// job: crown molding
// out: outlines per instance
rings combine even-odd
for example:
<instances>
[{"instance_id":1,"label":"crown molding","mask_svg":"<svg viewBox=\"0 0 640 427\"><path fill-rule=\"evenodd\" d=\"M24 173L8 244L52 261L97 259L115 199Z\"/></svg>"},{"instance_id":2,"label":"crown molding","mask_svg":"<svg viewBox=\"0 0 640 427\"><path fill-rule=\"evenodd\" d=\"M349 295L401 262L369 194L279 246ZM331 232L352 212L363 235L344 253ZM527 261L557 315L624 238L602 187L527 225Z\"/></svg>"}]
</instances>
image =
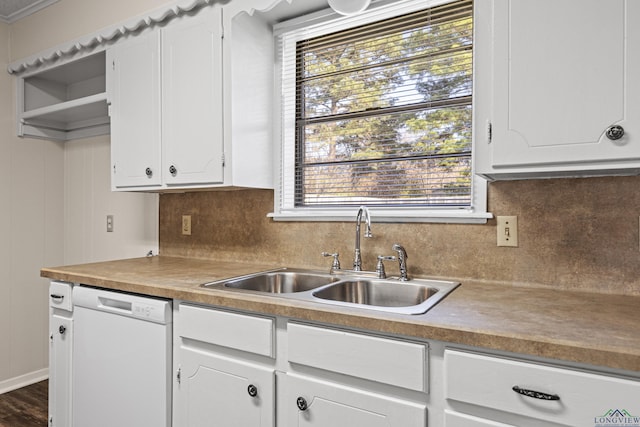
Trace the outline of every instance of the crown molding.
<instances>
[{"instance_id":1,"label":"crown molding","mask_svg":"<svg viewBox=\"0 0 640 427\"><path fill-rule=\"evenodd\" d=\"M0 21L5 23L10 24L36 12L50 5L59 1L60 0L40 0L31 3L31 4L19 10L8 15L4 15L0 16Z\"/></svg>"},{"instance_id":2,"label":"crown molding","mask_svg":"<svg viewBox=\"0 0 640 427\"><path fill-rule=\"evenodd\" d=\"M8 65L7 69L8 73L17 75L50 65L63 60L99 50L130 34L139 32L147 28L156 26L201 8L220 2L220 0L191 0L174 2L121 23L103 29L91 34L72 41L61 44L26 58L14 62ZM51 2L59 0L43 0Z\"/></svg>"}]
</instances>

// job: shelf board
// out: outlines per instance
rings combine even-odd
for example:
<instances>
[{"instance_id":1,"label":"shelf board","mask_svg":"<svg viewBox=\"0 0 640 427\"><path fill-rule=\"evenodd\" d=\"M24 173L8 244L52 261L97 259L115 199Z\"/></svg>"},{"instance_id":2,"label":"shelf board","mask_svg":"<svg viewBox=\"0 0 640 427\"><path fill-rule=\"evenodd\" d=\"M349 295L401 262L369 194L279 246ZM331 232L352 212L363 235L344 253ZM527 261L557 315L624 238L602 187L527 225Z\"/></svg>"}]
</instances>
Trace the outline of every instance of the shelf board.
<instances>
[{"instance_id":1,"label":"shelf board","mask_svg":"<svg viewBox=\"0 0 640 427\"><path fill-rule=\"evenodd\" d=\"M107 97L106 92L93 95L39 108L22 113L21 117L22 123L36 125L35 121L39 122L56 123L61 124L71 122L78 122L101 117L108 117L108 109L106 101Z\"/></svg>"}]
</instances>

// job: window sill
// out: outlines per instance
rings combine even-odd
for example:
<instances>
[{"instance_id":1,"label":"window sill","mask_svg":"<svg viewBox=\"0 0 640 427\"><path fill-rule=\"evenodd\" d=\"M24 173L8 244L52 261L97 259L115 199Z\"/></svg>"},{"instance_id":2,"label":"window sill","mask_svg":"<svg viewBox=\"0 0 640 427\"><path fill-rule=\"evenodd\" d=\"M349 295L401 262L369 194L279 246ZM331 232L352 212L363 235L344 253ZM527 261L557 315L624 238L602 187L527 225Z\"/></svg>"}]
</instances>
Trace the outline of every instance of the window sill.
<instances>
[{"instance_id":1,"label":"window sill","mask_svg":"<svg viewBox=\"0 0 640 427\"><path fill-rule=\"evenodd\" d=\"M373 222L402 223L446 223L485 224L487 220L494 217L490 212L475 212L464 209L444 209L440 210L379 208L373 207L368 207ZM347 209L318 209L292 210L270 213L266 215L276 221L302 221L317 222L354 221L358 210L357 206Z\"/></svg>"}]
</instances>

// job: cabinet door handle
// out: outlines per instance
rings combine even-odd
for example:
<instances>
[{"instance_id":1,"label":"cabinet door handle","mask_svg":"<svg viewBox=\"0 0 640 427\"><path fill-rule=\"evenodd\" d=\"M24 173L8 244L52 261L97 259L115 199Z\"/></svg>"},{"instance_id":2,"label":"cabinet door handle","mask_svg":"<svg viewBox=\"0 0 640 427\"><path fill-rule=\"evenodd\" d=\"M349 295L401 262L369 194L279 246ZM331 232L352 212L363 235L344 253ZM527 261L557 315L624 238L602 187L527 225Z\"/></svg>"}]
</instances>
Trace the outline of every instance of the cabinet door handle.
<instances>
[{"instance_id":1,"label":"cabinet door handle","mask_svg":"<svg viewBox=\"0 0 640 427\"><path fill-rule=\"evenodd\" d=\"M302 397L298 397L296 401L297 406L299 410L304 411L305 411L308 409L308 405L306 399Z\"/></svg>"},{"instance_id":2,"label":"cabinet door handle","mask_svg":"<svg viewBox=\"0 0 640 427\"><path fill-rule=\"evenodd\" d=\"M61 335L64 335L66 331L66 327L64 325L60 325L58 330Z\"/></svg>"},{"instance_id":3,"label":"cabinet door handle","mask_svg":"<svg viewBox=\"0 0 640 427\"><path fill-rule=\"evenodd\" d=\"M50 297L55 300L61 302L63 301L64 297L64 295L52 294L50 294Z\"/></svg>"},{"instance_id":4,"label":"cabinet door handle","mask_svg":"<svg viewBox=\"0 0 640 427\"><path fill-rule=\"evenodd\" d=\"M612 125L614 126L610 126L606 131L605 134L607 138L613 141L617 140L623 137L625 132L623 127L618 125Z\"/></svg>"},{"instance_id":5,"label":"cabinet door handle","mask_svg":"<svg viewBox=\"0 0 640 427\"><path fill-rule=\"evenodd\" d=\"M561 399L557 394L549 394L531 390L519 388L517 385L512 387L513 391L524 396L542 400L556 401Z\"/></svg>"},{"instance_id":6,"label":"cabinet door handle","mask_svg":"<svg viewBox=\"0 0 640 427\"><path fill-rule=\"evenodd\" d=\"M256 397L258 394L258 390L256 386L252 384L250 384L247 389L248 394L252 397Z\"/></svg>"},{"instance_id":7,"label":"cabinet door handle","mask_svg":"<svg viewBox=\"0 0 640 427\"><path fill-rule=\"evenodd\" d=\"M153 174L152 168L148 167L145 169L145 173L147 177L151 178Z\"/></svg>"},{"instance_id":8,"label":"cabinet door handle","mask_svg":"<svg viewBox=\"0 0 640 427\"><path fill-rule=\"evenodd\" d=\"M173 165L172 164L169 168L169 171L172 176L175 176L177 173L177 168Z\"/></svg>"}]
</instances>

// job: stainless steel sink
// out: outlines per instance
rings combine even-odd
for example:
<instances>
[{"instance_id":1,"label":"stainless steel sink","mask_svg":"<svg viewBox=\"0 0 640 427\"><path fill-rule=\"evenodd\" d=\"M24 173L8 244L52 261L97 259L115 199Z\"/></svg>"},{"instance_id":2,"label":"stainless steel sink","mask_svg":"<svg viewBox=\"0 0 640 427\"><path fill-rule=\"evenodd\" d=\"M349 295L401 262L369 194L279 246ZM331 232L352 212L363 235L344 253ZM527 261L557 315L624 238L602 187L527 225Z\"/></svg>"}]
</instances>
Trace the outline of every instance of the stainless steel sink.
<instances>
[{"instance_id":1,"label":"stainless steel sink","mask_svg":"<svg viewBox=\"0 0 640 427\"><path fill-rule=\"evenodd\" d=\"M314 291L311 295L320 302L326 302L332 304L406 314L422 314L438 302L459 285L460 283L430 280L415 279L409 282L402 282L390 279L379 280L369 279L359 279L355 280L347 279Z\"/></svg>"},{"instance_id":2,"label":"stainless steel sink","mask_svg":"<svg viewBox=\"0 0 640 427\"><path fill-rule=\"evenodd\" d=\"M283 294L284 293L294 293L308 291L338 281L339 279L329 274L304 270L288 269L263 272L222 281L214 282L203 285L205 287L219 287L246 290L267 293Z\"/></svg>"},{"instance_id":3,"label":"stainless steel sink","mask_svg":"<svg viewBox=\"0 0 640 427\"><path fill-rule=\"evenodd\" d=\"M357 280L355 281L347 280L314 292L313 295L318 298L336 301L377 306L398 307L417 305L423 302L438 292L437 288L421 285L409 285L396 283L388 281Z\"/></svg>"},{"instance_id":4,"label":"stainless steel sink","mask_svg":"<svg viewBox=\"0 0 640 427\"><path fill-rule=\"evenodd\" d=\"M340 272L332 274L311 270L283 268L269 271L202 284L203 288L229 290L276 295L288 299L403 314L423 314L459 285L460 283L434 280L416 279L407 282L392 278L386 279L377 279L363 272Z\"/></svg>"}]
</instances>

